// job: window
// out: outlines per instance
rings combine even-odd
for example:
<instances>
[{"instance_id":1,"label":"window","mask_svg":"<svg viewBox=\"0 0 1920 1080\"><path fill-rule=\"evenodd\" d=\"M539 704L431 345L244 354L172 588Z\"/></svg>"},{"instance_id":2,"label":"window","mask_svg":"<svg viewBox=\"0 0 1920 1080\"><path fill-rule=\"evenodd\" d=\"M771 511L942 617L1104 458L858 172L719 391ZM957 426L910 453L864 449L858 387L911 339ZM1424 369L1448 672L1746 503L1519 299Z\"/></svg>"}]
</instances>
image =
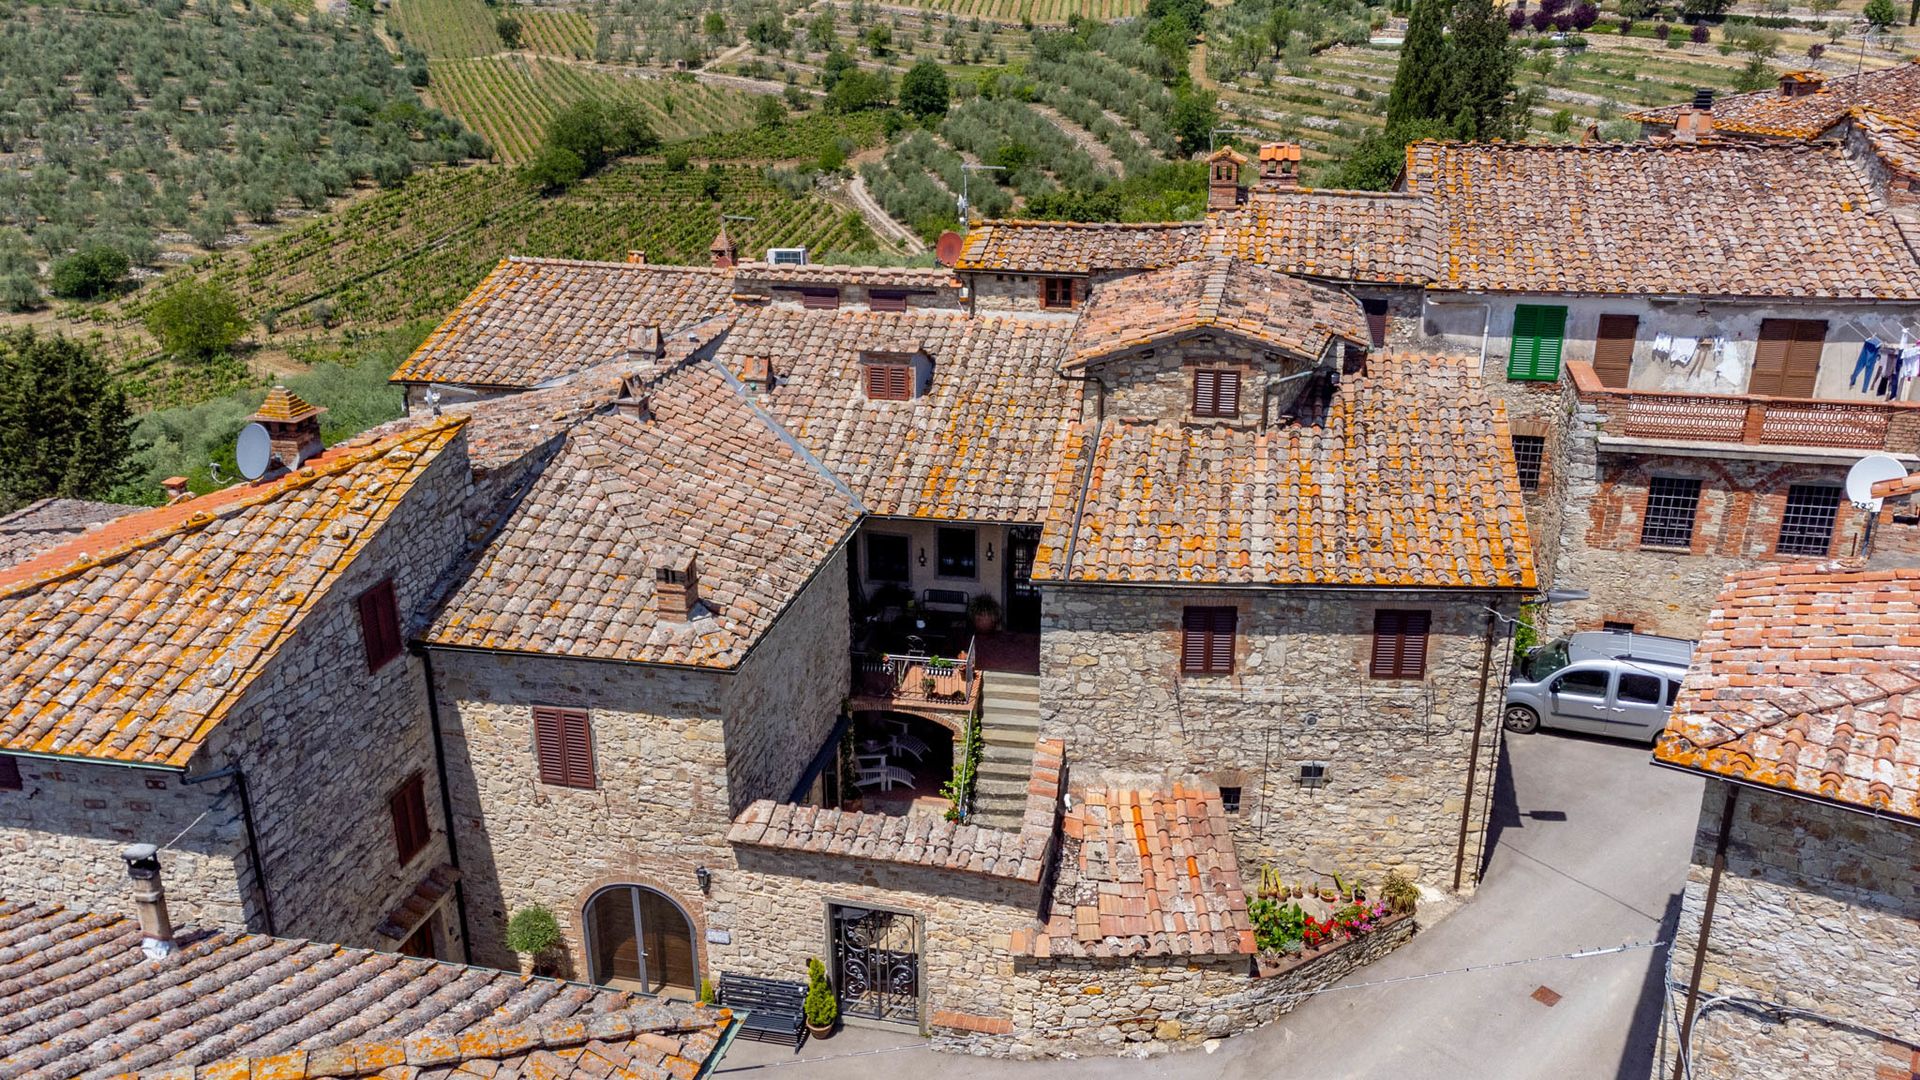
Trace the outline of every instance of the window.
<instances>
[{"instance_id":1,"label":"window","mask_svg":"<svg viewBox=\"0 0 1920 1080\"><path fill-rule=\"evenodd\" d=\"M1602 385L1622 389L1628 385L1639 320L1635 315L1602 314L1599 319L1593 363L1595 373Z\"/></svg>"},{"instance_id":2,"label":"window","mask_svg":"<svg viewBox=\"0 0 1920 1080\"><path fill-rule=\"evenodd\" d=\"M397 606L393 582L389 579L382 581L359 596L357 601L369 672L378 671L401 652L401 636L397 615Z\"/></svg>"},{"instance_id":3,"label":"window","mask_svg":"<svg viewBox=\"0 0 1920 1080\"><path fill-rule=\"evenodd\" d=\"M909 559L910 541L904 536L885 534L869 534L866 539L867 549L867 576L870 581L889 582L906 582L910 580Z\"/></svg>"},{"instance_id":4,"label":"window","mask_svg":"<svg viewBox=\"0 0 1920 1080\"><path fill-rule=\"evenodd\" d=\"M1617 696L1619 702L1656 705L1661 704L1666 681L1655 675L1622 672L1619 677Z\"/></svg>"},{"instance_id":5,"label":"window","mask_svg":"<svg viewBox=\"0 0 1920 1080\"><path fill-rule=\"evenodd\" d=\"M977 576L977 561L976 557L977 537L974 530L961 528L940 528L937 532L936 542L937 552L937 574L942 577L973 578Z\"/></svg>"},{"instance_id":6,"label":"window","mask_svg":"<svg viewBox=\"0 0 1920 1080\"><path fill-rule=\"evenodd\" d=\"M1514 327L1507 378L1514 380L1555 381L1559 378L1561 354L1564 337L1567 309L1563 306L1516 305L1514 316Z\"/></svg>"},{"instance_id":7,"label":"window","mask_svg":"<svg viewBox=\"0 0 1920 1080\"><path fill-rule=\"evenodd\" d=\"M1608 687L1609 673L1603 670L1583 669L1575 669L1555 679L1550 688L1553 693L1572 694L1604 698Z\"/></svg>"},{"instance_id":8,"label":"window","mask_svg":"<svg viewBox=\"0 0 1920 1080\"><path fill-rule=\"evenodd\" d=\"M1792 485L1787 496L1776 550L1779 554L1826 556L1832 545L1837 513L1842 497L1842 488L1830 485Z\"/></svg>"},{"instance_id":9,"label":"window","mask_svg":"<svg viewBox=\"0 0 1920 1080\"><path fill-rule=\"evenodd\" d=\"M1230 607L1188 607L1183 610L1181 661L1181 672L1188 674L1231 674L1234 668L1235 642L1237 627L1237 609Z\"/></svg>"},{"instance_id":10,"label":"window","mask_svg":"<svg viewBox=\"0 0 1920 1080\"><path fill-rule=\"evenodd\" d=\"M1811 397L1828 327L1825 320L1763 319L1761 325L1748 390L1748 394L1802 398Z\"/></svg>"},{"instance_id":11,"label":"window","mask_svg":"<svg viewBox=\"0 0 1920 1080\"><path fill-rule=\"evenodd\" d=\"M892 400L903 401L912 399L915 382L913 364L901 362L870 362L865 365L864 377L866 397L871 400Z\"/></svg>"},{"instance_id":12,"label":"window","mask_svg":"<svg viewBox=\"0 0 1920 1080\"><path fill-rule=\"evenodd\" d=\"M401 864L409 863L427 844L431 835L424 798L424 780L421 774L415 773L390 797L389 804L393 823L397 855Z\"/></svg>"},{"instance_id":13,"label":"window","mask_svg":"<svg viewBox=\"0 0 1920 1080\"><path fill-rule=\"evenodd\" d=\"M1070 278L1057 278L1050 277L1041 279L1041 303L1043 308L1071 308L1074 303L1074 281Z\"/></svg>"},{"instance_id":14,"label":"window","mask_svg":"<svg viewBox=\"0 0 1920 1080\"><path fill-rule=\"evenodd\" d=\"M432 919L430 918L402 942L397 951L404 956L426 959L435 959L436 955L433 942Z\"/></svg>"},{"instance_id":15,"label":"window","mask_svg":"<svg viewBox=\"0 0 1920 1080\"><path fill-rule=\"evenodd\" d=\"M1702 484L1699 479L1655 476L1650 480L1647 505L1642 525L1641 542L1643 546L1688 548L1691 544Z\"/></svg>"},{"instance_id":16,"label":"window","mask_svg":"<svg viewBox=\"0 0 1920 1080\"><path fill-rule=\"evenodd\" d=\"M1612 620L1605 620L1602 625L1602 631L1630 633L1634 632L1636 624L1632 622Z\"/></svg>"},{"instance_id":17,"label":"window","mask_svg":"<svg viewBox=\"0 0 1920 1080\"><path fill-rule=\"evenodd\" d=\"M1322 787L1330 781L1328 763L1320 761L1302 763L1299 767L1298 774L1298 783L1306 787Z\"/></svg>"},{"instance_id":18,"label":"window","mask_svg":"<svg viewBox=\"0 0 1920 1080\"><path fill-rule=\"evenodd\" d=\"M1237 416L1240 385L1240 375L1238 371L1216 370L1196 370L1193 374L1192 413L1197 417L1230 418Z\"/></svg>"},{"instance_id":19,"label":"window","mask_svg":"<svg viewBox=\"0 0 1920 1080\"><path fill-rule=\"evenodd\" d=\"M801 302L804 309L837 309L840 304L840 293L838 288L807 288L801 290Z\"/></svg>"},{"instance_id":20,"label":"window","mask_svg":"<svg viewBox=\"0 0 1920 1080\"><path fill-rule=\"evenodd\" d=\"M1242 788L1238 786L1224 787L1219 788L1224 812L1231 814L1239 813L1241 806Z\"/></svg>"},{"instance_id":21,"label":"window","mask_svg":"<svg viewBox=\"0 0 1920 1080\"><path fill-rule=\"evenodd\" d=\"M1388 301L1384 298L1361 298L1360 303L1367 323L1371 345L1376 348L1384 346L1387 342L1389 331Z\"/></svg>"},{"instance_id":22,"label":"window","mask_svg":"<svg viewBox=\"0 0 1920 1080\"><path fill-rule=\"evenodd\" d=\"M1383 610L1375 613L1374 639L1370 672L1374 679L1415 679L1424 677L1427 643L1430 627L1430 612L1423 610Z\"/></svg>"},{"instance_id":23,"label":"window","mask_svg":"<svg viewBox=\"0 0 1920 1080\"><path fill-rule=\"evenodd\" d=\"M870 289L868 293L869 306L872 311L881 312L898 312L906 310L908 293L903 290Z\"/></svg>"},{"instance_id":24,"label":"window","mask_svg":"<svg viewBox=\"0 0 1920 1080\"><path fill-rule=\"evenodd\" d=\"M11 755L0 755L0 790L23 790L24 785L17 758Z\"/></svg>"},{"instance_id":25,"label":"window","mask_svg":"<svg viewBox=\"0 0 1920 1080\"><path fill-rule=\"evenodd\" d=\"M594 760L589 717L587 710L546 707L535 707L533 711L534 739L540 782L551 785L588 789L596 788Z\"/></svg>"},{"instance_id":26,"label":"window","mask_svg":"<svg viewBox=\"0 0 1920 1080\"><path fill-rule=\"evenodd\" d=\"M1540 490L1544 457L1545 437L1538 435L1513 435L1512 443L1518 478L1523 491L1530 493Z\"/></svg>"}]
</instances>

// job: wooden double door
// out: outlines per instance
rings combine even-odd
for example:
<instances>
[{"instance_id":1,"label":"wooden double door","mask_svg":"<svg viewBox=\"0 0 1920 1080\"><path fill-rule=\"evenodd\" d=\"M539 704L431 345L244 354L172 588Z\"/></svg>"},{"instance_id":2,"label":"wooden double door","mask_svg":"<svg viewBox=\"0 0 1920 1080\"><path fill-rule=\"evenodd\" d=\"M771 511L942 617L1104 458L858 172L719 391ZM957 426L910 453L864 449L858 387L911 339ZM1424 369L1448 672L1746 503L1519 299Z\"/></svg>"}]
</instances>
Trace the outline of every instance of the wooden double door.
<instances>
[{"instance_id":1,"label":"wooden double door","mask_svg":"<svg viewBox=\"0 0 1920 1080\"><path fill-rule=\"evenodd\" d=\"M599 891L589 902L585 913L591 982L652 994L691 998L698 988L697 955L690 921L678 905L661 893L639 885L620 885Z\"/></svg>"}]
</instances>

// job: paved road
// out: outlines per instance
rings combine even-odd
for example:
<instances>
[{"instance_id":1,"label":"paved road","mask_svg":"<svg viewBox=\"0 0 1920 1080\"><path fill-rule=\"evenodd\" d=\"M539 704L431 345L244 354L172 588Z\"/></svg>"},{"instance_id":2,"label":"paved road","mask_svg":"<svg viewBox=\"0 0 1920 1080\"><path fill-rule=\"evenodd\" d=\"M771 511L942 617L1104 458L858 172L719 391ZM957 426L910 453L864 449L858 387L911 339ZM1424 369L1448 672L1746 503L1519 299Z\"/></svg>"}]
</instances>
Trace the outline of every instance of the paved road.
<instances>
[{"instance_id":1,"label":"paved road","mask_svg":"<svg viewBox=\"0 0 1920 1080\"><path fill-rule=\"evenodd\" d=\"M913 1080L1181 1080L1376 1077L1573 1080L1647 1077L1665 951L1647 949L1584 959L1552 961L1321 995L1269 1027L1218 1043L1213 1053L1195 1049L1142 1060L1086 1058L1059 1062L991 1062L929 1052L892 1033L849 1030L824 1043L810 1043L803 1057L834 1054L839 1060L799 1061L786 1049L736 1043L718 1072L736 1077L841 1078L851 1074L912 1076ZM1671 934L1702 788L1698 780L1649 766L1647 749L1555 734L1509 737L1508 765L1496 811L1496 844L1486 880L1474 900L1349 982L1360 982L1665 938ZM1561 996L1552 1007L1530 997L1542 985Z\"/></svg>"}]
</instances>

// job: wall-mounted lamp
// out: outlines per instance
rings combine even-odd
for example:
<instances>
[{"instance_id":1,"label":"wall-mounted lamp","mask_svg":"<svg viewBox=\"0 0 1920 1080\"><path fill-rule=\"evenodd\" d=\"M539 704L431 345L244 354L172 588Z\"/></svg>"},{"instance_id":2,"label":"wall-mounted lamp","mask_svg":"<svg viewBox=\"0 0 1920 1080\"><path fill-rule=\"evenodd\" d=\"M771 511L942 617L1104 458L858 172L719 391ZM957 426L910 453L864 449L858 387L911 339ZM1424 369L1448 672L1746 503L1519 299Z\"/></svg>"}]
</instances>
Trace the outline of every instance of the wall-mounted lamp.
<instances>
[{"instance_id":1,"label":"wall-mounted lamp","mask_svg":"<svg viewBox=\"0 0 1920 1080\"><path fill-rule=\"evenodd\" d=\"M993 542L989 541L986 547L985 555L986 561L993 561L995 557Z\"/></svg>"},{"instance_id":2,"label":"wall-mounted lamp","mask_svg":"<svg viewBox=\"0 0 1920 1080\"><path fill-rule=\"evenodd\" d=\"M699 890L704 895L709 893L712 879L711 871L706 866L700 866L695 869L695 876Z\"/></svg>"},{"instance_id":3,"label":"wall-mounted lamp","mask_svg":"<svg viewBox=\"0 0 1920 1080\"><path fill-rule=\"evenodd\" d=\"M927 564L927 556L924 546L919 549L917 560L919 566L924 568Z\"/></svg>"}]
</instances>

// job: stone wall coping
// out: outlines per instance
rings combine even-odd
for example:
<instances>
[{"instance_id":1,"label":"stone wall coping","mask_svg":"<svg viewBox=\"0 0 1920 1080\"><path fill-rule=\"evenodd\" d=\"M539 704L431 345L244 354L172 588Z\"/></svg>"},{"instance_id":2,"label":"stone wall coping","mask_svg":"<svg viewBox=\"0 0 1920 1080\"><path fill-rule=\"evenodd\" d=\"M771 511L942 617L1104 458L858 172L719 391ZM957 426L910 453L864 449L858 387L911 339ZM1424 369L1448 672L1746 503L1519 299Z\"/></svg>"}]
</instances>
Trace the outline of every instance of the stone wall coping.
<instances>
[{"instance_id":1,"label":"stone wall coping","mask_svg":"<svg viewBox=\"0 0 1920 1080\"><path fill-rule=\"evenodd\" d=\"M997 830L920 814L898 816L758 800L741 812L726 835L731 844L928 867L1037 884L1044 875L1055 839L1064 772L1064 743L1056 738L1037 741L1025 812L1019 831Z\"/></svg>"}]
</instances>

